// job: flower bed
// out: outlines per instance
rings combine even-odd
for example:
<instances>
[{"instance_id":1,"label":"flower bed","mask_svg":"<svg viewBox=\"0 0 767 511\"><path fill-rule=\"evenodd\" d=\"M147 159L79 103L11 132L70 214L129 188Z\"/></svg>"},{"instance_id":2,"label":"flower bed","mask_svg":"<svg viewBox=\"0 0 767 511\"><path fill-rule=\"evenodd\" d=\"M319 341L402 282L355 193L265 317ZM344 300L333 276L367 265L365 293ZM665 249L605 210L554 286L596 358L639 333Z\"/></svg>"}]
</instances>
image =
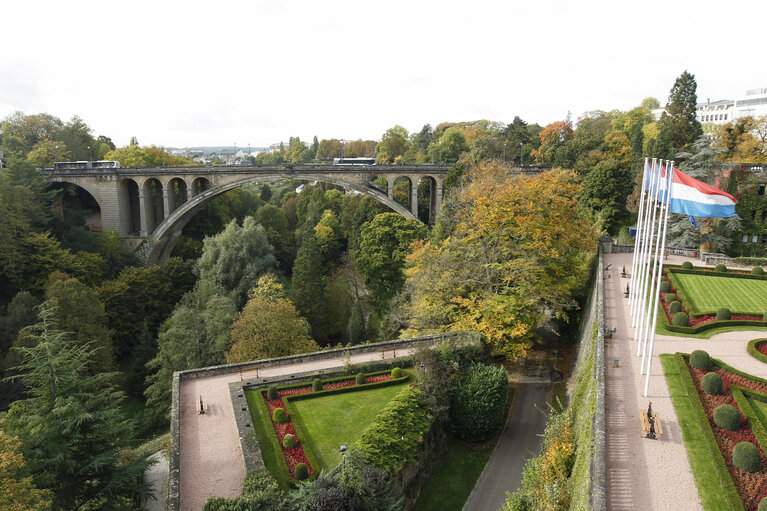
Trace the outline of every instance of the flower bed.
<instances>
[{"instance_id":1,"label":"flower bed","mask_svg":"<svg viewBox=\"0 0 767 511\"><path fill-rule=\"evenodd\" d=\"M311 393L312 389L311 385L306 385L278 390L278 398L274 400L268 399L266 390L260 392L264 401L277 438L280 445L291 477L295 478L295 468L300 463L305 463L308 468L309 477L313 474L315 469L308 459L293 425L289 413L287 422L282 423L276 422L272 419L274 411L279 407L287 410L282 398ZM355 378L351 378L323 383L322 390L332 390L347 387L355 386ZM366 377L365 384L383 382L391 379L391 373L386 373ZM296 436L297 442L295 447L288 449L283 446L283 437L288 434Z\"/></svg>"},{"instance_id":2,"label":"flower bed","mask_svg":"<svg viewBox=\"0 0 767 511\"><path fill-rule=\"evenodd\" d=\"M714 365L710 371L699 370L690 366L688 361L687 365L691 375L710 426L726 464L732 480L747 511L756 511L760 500L767 497L767 467L765 467L765 455L742 412L734 399L730 389L731 385L736 385L760 393L767 393L767 385L750 380L741 375L735 374L723 368ZM737 442L750 442L758 446L762 457L763 464L760 472L750 473L733 466L732 451ZM739 412L741 416L740 428L736 431L729 431L718 427L713 423L714 409L723 404L733 405ZM716 372L723 380L723 395L709 395L702 391L701 384L704 375L709 372Z\"/></svg>"},{"instance_id":3,"label":"flower bed","mask_svg":"<svg viewBox=\"0 0 767 511\"><path fill-rule=\"evenodd\" d=\"M766 356L767 356L767 342L762 342L755 345L756 349L756 350L762 354Z\"/></svg>"}]
</instances>

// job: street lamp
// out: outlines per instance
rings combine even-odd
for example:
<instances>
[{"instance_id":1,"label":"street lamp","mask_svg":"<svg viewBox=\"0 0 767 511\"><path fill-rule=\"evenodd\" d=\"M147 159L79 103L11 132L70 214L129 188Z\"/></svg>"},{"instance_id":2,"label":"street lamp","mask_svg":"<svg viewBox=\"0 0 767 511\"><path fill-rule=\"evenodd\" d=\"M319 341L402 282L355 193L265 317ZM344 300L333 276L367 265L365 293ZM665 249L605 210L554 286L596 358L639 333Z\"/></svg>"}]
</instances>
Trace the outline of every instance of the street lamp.
<instances>
[{"instance_id":1,"label":"street lamp","mask_svg":"<svg viewBox=\"0 0 767 511\"><path fill-rule=\"evenodd\" d=\"M93 161L92 151L91 150L91 146L87 146L88 150L89 150L90 160L91 161Z\"/></svg>"},{"instance_id":2,"label":"street lamp","mask_svg":"<svg viewBox=\"0 0 767 511\"><path fill-rule=\"evenodd\" d=\"M506 149L507 143L505 140L504 145L503 160L505 163L506 159Z\"/></svg>"},{"instance_id":3,"label":"street lamp","mask_svg":"<svg viewBox=\"0 0 767 511\"><path fill-rule=\"evenodd\" d=\"M520 166L523 166L523 144L524 143L520 142Z\"/></svg>"}]
</instances>

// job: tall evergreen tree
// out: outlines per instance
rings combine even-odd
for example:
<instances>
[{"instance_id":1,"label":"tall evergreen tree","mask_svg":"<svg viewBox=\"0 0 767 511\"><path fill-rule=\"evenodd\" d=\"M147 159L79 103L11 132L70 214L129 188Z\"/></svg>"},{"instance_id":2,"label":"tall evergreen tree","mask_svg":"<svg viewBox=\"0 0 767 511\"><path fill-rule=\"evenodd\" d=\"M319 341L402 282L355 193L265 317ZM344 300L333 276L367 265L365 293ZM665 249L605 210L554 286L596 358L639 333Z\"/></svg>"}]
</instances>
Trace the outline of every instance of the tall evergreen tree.
<instances>
[{"instance_id":1,"label":"tall evergreen tree","mask_svg":"<svg viewBox=\"0 0 767 511\"><path fill-rule=\"evenodd\" d=\"M658 138L665 138L669 144L674 153L689 150L698 137L703 134L702 125L696 120L697 97L697 84L694 76L685 70L676 80L671 89L665 110L661 117L661 132ZM669 158L675 156L670 153ZM663 130L665 126L669 131Z\"/></svg>"},{"instance_id":2,"label":"tall evergreen tree","mask_svg":"<svg viewBox=\"0 0 767 511\"><path fill-rule=\"evenodd\" d=\"M312 336L318 343L322 344L328 340L325 330L326 317L327 287L326 269L321 248L315 237L315 232L311 220L304 225L302 241L293 267L292 296L293 301L300 314L306 318L312 327Z\"/></svg>"},{"instance_id":3,"label":"tall evergreen tree","mask_svg":"<svg viewBox=\"0 0 767 511\"><path fill-rule=\"evenodd\" d=\"M95 351L87 345L77 345L68 341L66 333L57 329L50 306L45 302L39 309L39 322L26 331L36 341L32 347L17 348L23 358L18 370L30 397L13 403L6 417L7 431L21 439L23 452L37 487L53 491L53 510L115 509L136 499L147 497L149 488L143 481L143 472L151 463L145 453L131 458L124 456L122 451L134 444L133 425L124 418L120 405L125 395L112 386L110 373L89 374L88 369Z\"/></svg>"}]
</instances>

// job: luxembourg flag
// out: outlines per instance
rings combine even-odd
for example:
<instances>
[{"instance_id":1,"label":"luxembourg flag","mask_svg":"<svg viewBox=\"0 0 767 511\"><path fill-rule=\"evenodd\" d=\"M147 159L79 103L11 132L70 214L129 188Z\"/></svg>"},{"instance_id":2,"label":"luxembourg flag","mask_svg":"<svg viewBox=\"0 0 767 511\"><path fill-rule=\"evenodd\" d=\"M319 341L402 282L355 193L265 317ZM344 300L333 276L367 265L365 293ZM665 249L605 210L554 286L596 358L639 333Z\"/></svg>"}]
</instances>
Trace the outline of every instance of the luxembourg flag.
<instances>
[{"instance_id":1,"label":"luxembourg flag","mask_svg":"<svg viewBox=\"0 0 767 511\"><path fill-rule=\"evenodd\" d=\"M735 208L736 200L729 194L719 189L693 178L675 168L672 173L673 179L671 194L670 212L700 217L736 217Z\"/></svg>"}]
</instances>

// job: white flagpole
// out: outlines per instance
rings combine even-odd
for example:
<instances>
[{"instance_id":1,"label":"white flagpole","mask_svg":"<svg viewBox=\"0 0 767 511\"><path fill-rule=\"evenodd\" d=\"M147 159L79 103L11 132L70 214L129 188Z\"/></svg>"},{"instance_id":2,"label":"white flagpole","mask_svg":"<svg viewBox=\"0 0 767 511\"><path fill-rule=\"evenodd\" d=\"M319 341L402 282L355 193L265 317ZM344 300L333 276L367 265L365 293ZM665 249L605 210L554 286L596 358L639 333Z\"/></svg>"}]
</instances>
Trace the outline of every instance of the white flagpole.
<instances>
[{"instance_id":1,"label":"white flagpole","mask_svg":"<svg viewBox=\"0 0 767 511\"><path fill-rule=\"evenodd\" d=\"M639 206L637 224L637 230L635 233L635 243L634 252L632 260L629 299L629 304L632 305L635 298L637 261L640 245L641 234L642 232L641 228L643 219L643 215L645 196L645 188L648 177L647 169L649 164L649 160L646 156L643 171L643 176L642 180Z\"/></svg>"},{"instance_id":2,"label":"white flagpole","mask_svg":"<svg viewBox=\"0 0 767 511\"><path fill-rule=\"evenodd\" d=\"M650 213L652 206L652 196L655 184L656 162L654 158L650 174L648 178L649 189L645 199L645 210L642 229L642 239L640 245L640 250L637 267L638 280L635 284L635 299L632 305L632 328L636 328L639 314L640 303L640 299L645 278L645 274L647 255L647 244L648 232L650 224Z\"/></svg>"},{"instance_id":3,"label":"white flagpole","mask_svg":"<svg viewBox=\"0 0 767 511\"><path fill-rule=\"evenodd\" d=\"M655 234L655 224L657 209L656 204L659 185L658 178L661 169L659 166L656 171L653 181L654 186L651 190L650 202L652 207L652 212L649 227L649 234L646 245L647 247L647 252L645 256L645 262L642 274L641 288L641 297L639 302L638 319L638 326L635 332L635 340L640 341L644 330L645 318L647 311L647 291L648 280L650 277L648 265L652 250L652 239ZM641 342L638 341L637 356L641 356Z\"/></svg>"},{"instance_id":4,"label":"white flagpole","mask_svg":"<svg viewBox=\"0 0 767 511\"><path fill-rule=\"evenodd\" d=\"M653 318L657 319L657 312L660 274L658 268L659 262L663 255L661 246L666 245L661 226L664 222L664 209L666 197L668 192L669 162L666 160L666 177L661 176L661 182L659 198L660 202L657 236L655 243L655 249L656 257L654 258L652 272L652 279L650 284L649 307L644 321L643 334L640 339L642 354L642 362L640 366L640 374L644 374L645 363L648 340L650 335L651 313Z\"/></svg>"},{"instance_id":5,"label":"white flagpole","mask_svg":"<svg viewBox=\"0 0 767 511\"><path fill-rule=\"evenodd\" d=\"M653 323L650 340L649 356L647 360L647 367L644 391L644 397L647 397L649 388L649 380L650 378L656 326L657 318L657 306L654 313ZM667 228L668 215L670 207L671 193L673 185L674 161L671 161L670 164L666 206L665 207L665 216L663 228L663 238L661 251L665 250L665 243ZM661 273L662 271L663 263L662 254L661 255Z\"/></svg>"}]
</instances>

